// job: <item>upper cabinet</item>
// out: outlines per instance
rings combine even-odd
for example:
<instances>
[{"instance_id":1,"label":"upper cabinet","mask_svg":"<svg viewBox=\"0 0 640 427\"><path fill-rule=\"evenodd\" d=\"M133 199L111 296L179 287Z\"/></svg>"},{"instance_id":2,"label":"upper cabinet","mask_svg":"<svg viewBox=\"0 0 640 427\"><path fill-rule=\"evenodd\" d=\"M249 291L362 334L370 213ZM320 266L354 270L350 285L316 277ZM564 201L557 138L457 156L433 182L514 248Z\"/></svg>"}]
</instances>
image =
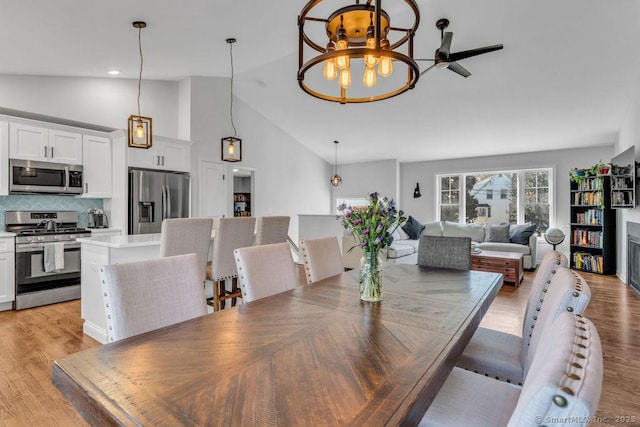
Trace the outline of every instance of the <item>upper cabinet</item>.
<instances>
[{"instance_id":1,"label":"upper cabinet","mask_svg":"<svg viewBox=\"0 0 640 427\"><path fill-rule=\"evenodd\" d=\"M0 165L8 165L9 152L8 141L8 132L9 126L7 121L0 120ZM9 176L8 171L5 167L0 167L0 196L8 195L9 181Z\"/></svg>"},{"instance_id":2,"label":"upper cabinet","mask_svg":"<svg viewBox=\"0 0 640 427\"><path fill-rule=\"evenodd\" d=\"M79 133L70 132L15 122L11 122L9 126L10 133L9 154L10 158L27 160L42 161L47 161L56 163L73 164L81 165L83 160L82 157L82 135Z\"/></svg>"},{"instance_id":3,"label":"upper cabinet","mask_svg":"<svg viewBox=\"0 0 640 427\"><path fill-rule=\"evenodd\" d=\"M83 135L82 140L84 191L80 197L91 198L108 198L112 197L112 165L111 140L107 137L88 135Z\"/></svg>"},{"instance_id":4,"label":"upper cabinet","mask_svg":"<svg viewBox=\"0 0 640 427\"><path fill-rule=\"evenodd\" d=\"M190 172L190 152L191 142L154 136L152 148L146 149L128 147L128 166L134 167L184 172Z\"/></svg>"}]
</instances>

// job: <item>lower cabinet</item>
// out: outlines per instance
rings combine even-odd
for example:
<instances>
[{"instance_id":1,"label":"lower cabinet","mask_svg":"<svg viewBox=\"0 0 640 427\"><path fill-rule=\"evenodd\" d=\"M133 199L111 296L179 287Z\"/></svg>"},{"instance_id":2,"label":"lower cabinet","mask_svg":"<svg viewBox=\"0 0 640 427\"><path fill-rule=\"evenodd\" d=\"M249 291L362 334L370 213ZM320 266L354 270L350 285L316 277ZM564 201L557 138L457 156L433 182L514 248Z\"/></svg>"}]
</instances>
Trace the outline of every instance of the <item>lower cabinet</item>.
<instances>
[{"instance_id":1,"label":"lower cabinet","mask_svg":"<svg viewBox=\"0 0 640 427\"><path fill-rule=\"evenodd\" d=\"M14 237L7 238L0 238L0 311L12 309L13 303L15 299L15 260Z\"/></svg>"}]
</instances>

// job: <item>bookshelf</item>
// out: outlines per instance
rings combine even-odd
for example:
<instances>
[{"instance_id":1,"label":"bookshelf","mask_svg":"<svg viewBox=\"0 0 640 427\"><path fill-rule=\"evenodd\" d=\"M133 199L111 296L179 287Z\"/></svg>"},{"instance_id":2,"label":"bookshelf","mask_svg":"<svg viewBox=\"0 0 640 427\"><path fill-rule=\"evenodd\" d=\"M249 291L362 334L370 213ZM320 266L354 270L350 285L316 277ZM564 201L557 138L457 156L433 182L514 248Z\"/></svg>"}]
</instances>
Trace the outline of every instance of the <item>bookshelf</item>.
<instances>
[{"instance_id":1,"label":"bookshelf","mask_svg":"<svg viewBox=\"0 0 640 427\"><path fill-rule=\"evenodd\" d=\"M570 263L572 269L607 275L615 273L616 267L615 251L616 225L615 211L611 207L610 176L605 176L586 177L579 182L571 182L570 201Z\"/></svg>"},{"instance_id":2,"label":"bookshelf","mask_svg":"<svg viewBox=\"0 0 640 427\"><path fill-rule=\"evenodd\" d=\"M234 193L234 217L246 217L251 216L251 197L250 193Z\"/></svg>"}]
</instances>

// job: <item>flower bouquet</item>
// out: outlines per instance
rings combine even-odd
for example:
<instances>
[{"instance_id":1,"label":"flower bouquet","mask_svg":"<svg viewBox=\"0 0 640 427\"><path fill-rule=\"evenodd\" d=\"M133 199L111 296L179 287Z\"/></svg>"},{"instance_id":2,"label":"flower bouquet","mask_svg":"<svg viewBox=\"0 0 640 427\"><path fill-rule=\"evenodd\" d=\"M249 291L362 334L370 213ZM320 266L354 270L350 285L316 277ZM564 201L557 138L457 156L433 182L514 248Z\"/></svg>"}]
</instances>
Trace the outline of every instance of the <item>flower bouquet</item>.
<instances>
[{"instance_id":1,"label":"flower bouquet","mask_svg":"<svg viewBox=\"0 0 640 427\"><path fill-rule=\"evenodd\" d=\"M364 207L351 207L344 204L337 207L344 215L343 226L351 232L358 244L348 250L358 247L363 251L363 260L359 278L361 299L365 301L375 302L382 300L381 285L381 270L378 255L380 251L389 245L392 240L391 234L406 221L403 211L398 211L393 200L386 197L380 198L376 191L369 196L369 204Z\"/></svg>"}]
</instances>

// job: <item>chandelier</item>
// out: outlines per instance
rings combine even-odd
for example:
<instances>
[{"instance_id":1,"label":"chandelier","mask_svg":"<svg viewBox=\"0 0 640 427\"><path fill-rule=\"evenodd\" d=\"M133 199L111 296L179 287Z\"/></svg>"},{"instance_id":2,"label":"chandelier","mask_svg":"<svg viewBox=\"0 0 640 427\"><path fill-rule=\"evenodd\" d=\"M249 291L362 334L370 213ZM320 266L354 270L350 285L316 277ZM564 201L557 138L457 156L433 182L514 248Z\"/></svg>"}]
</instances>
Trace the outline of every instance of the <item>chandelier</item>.
<instances>
[{"instance_id":1,"label":"chandelier","mask_svg":"<svg viewBox=\"0 0 640 427\"><path fill-rule=\"evenodd\" d=\"M418 6L414 0L389 0L400 15L412 18L402 27L392 26L392 18L382 7L382 0L359 0L335 10L326 10L327 3L339 5L346 3L336 0L310 0L302 10L298 19L299 32L298 81L301 88L310 95L328 101L343 103L358 103L382 100L398 95L414 87L419 77L419 68L413 57L413 39L420 20ZM361 84L351 81L361 76ZM305 53L315 55L306 61ZM405 13L399 9L406 9L411 13ZM324 23L324 30L318 29ZM310 16L312 12L319 15Z\"/></svg>"}]
</instances>

